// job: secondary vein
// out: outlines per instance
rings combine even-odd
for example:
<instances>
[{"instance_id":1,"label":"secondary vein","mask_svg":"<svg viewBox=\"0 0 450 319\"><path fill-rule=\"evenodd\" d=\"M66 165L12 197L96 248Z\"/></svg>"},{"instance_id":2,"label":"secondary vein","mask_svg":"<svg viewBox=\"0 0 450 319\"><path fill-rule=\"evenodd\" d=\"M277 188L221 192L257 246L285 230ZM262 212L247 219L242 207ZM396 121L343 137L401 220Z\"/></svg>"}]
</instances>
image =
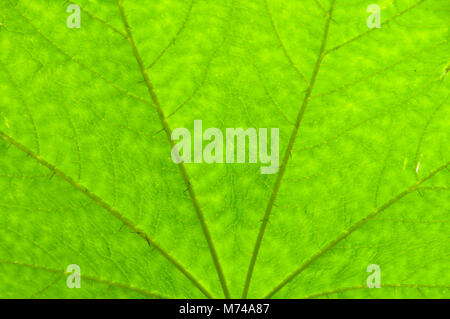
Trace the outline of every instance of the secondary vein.
<instances>
[{"instance_id":1,"label":"secondary vein","mask_svg":"<svg viewBox=\"0 0 450 319\"><path fill-rule=\"evenodd\" d=\"M188 174L186 168L182 162L178 164L183 179L186 185L196 213L201 225L205 237L219 278L225 298L230 298L230 295L222 268L220 264L218 256L205 220L205 219ZM128 22L126 16L122 2L122 0L117 0L117 2L128 37L129 42L143 77L153 103L164 130L166 133L171 149L175 146L171 138L171 131L166 118L148 75L147 71L145 67L136 45Z\"/></svg>"},{"instance_id":2,"label":"secondary vein","mask_svg":"<svg viewBox=\"0 0 450 319\"><path fill-rule=\"evenodd\" d=\"M271 212L281 184L281 182L285 173L292 149L297 136L300 125L304 116L305 111L309 103L310 97L322 62L325 55L324 55L332 13L334 8L335 0L332 0L326 22L322 42L312 76L301 107L298 114L293 131L292 131L287 148L285 152L283 160L268 204L264 216L254 248L247 274L243 292L242 298L246 298L247 296L251 281L252 276L260 248L267 224L269 220Z\"/></svg>"},{"instance_id":3,"label":"secondary vein","mask_svg":"<svg viewBox=\"0 0 450 319\"><path fill-rule=\"evenodd\" d=\"M149 237L144 231L140 229L118 211L107 203L97 195L92 192L84 186L80 184L50 163L45 160L40 156L29 149L2 131L0 129L0 137L26 154L47 168L55 174L64 180L91 199L106 210L125 225L142 238L151 246L159 252L181 272L208 298L212 298L212 296L193 275L188 272L188 270L160 246Z\"/></svg>"},{"instance_id":4,"label":"secondary vein","mask_svg":"<svg viewBox=\"0 0 450 319\"><path fill-rule=\"evenodd\" d=\"M419 186L434 176L449 165L450 165L450 161L449 161L432 172L428 175L385 203L377 209L351 226L350 228L346 229L337 237L326 245L319 251L311 257L296 270L289 275L268 294L265 298L270 298L292 280L323 255L334 247L341 241L346 238L380 213L388 208L410 193L414 191L418 190Z\"/></svg>"},{"instance_id":5,"label":"secondary vein","mask_svg":"<svg viewBox=\"0 0 450 319\"><path fill-rule=\"evenodd\" d=\"M169 297L164 296L160 294L148 291L140 288L127 285L122 283L114 282L103 279L90 276L80 275L80 278L94 282L101 283L109 286L113 286L132 291L137 292L141 294L155 298L162 299L168 299ZM67 273L61 270L58 270L36 265L21 263L21 262L5 260L0 259L0 264L13 265L23 267L49 272L62 275L66 275Z\"/></svg>"},{"instance_id":6,"label":"secondary vein","mask_svg":"<svg viewBox=\"0 0 450 319\"><path fill-rule=\"evenodd\" d=\"M418 289L422 288L437 289L449 289L450 287L450 286L441 285L407 284L381 284L382 289L383 288L405 288ZM332 290L314 294L303 297L300 299L312 299L334 294L361 289L370 289L366 286L352 286L350 287L344 287Z\"/></svg>"}]
</instances>

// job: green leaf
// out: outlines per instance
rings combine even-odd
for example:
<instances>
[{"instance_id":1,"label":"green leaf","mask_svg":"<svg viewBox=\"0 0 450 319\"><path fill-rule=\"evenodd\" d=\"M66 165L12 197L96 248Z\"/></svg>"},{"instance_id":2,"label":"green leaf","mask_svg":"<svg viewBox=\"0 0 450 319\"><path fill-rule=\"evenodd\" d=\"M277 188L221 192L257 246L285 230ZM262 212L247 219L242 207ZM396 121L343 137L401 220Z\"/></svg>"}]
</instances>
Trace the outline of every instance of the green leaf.
<instances>
[{"instance_id":1,"label":"green leaf","mask_svg":"<svg viewBox=\"0 0 450 319\"><path fill-rule=\"evenodd\" d=\"M68 1L4 0L0 7L0 298L221 298L225 297L324 298L448 298L450 289L449 256L449 102L449 2L445 0L373 0L381 9L381 28L367 28L369 0L252 0L76 1L81 8L81 28L66 27ZM261 175L259 164L175 164L171 159L171 130L184 127L191 130L195 119L202 119L204 128L280 128L280 168L276 174ZM67 287L68 266L76 263L81 268L81 289ZM368 265L380 266L381 289L367 288Z\"/></svg>"}]
</instances>

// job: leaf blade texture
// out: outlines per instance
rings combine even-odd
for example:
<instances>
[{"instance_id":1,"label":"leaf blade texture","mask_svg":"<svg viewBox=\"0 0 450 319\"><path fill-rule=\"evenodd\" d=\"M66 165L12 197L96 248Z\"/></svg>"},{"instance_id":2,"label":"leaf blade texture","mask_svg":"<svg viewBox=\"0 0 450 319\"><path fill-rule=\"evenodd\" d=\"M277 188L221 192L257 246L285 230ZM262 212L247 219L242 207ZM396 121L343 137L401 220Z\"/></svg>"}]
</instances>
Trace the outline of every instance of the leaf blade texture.
<instances>
[{"instance_id":1,"label":"leaf blade texture","mask_svg":"<svg viewBox=\"0 0 450 319\"><path fill-rule=\"evenodd\" d=\"M81 29L69 29L66 25L68 1L7 0L0 3L0 297L5 298L203 298L449 298L449 200L448 196L449 86L446 71L449 61L449 1L416 0L380 1L381 28L367 28L366 1L333 0L283 1L271 0L239 1L175 0L153 1L76 1L81 9ZM174 164L170 158L172 130L181 126L192 130L195 119L202 119L204 128L280 128L280 170L274 175L261 175L258 164ZM66 267L77 263L81 269L82 289L68 289ZM367 289L367 265L378 264L381 270L381 289Z\"/></svg>"}]
</instances>

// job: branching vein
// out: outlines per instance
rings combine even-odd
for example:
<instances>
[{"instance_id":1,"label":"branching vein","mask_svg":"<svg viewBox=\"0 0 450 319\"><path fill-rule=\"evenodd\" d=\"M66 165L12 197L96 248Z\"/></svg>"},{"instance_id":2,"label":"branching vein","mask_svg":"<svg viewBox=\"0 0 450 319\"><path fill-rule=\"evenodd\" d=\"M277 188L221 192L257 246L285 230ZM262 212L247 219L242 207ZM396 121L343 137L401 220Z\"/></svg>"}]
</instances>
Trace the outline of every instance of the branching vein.
<instances>
[{"instance_id":1,"label":"branching vein","mask_svg":"<svg viewBox=\"0 0 450 319\"><path fill-rule=\"evenodd\" d=\"M438 173L446 168L450 165L450 161L435 170L425 177L394 197L365 217L354 224L349 228L345 230L337 237L331 241L305 262L296 270L289 275L280 283L274 288L271 291L265 298L270 298L311 265L313 263L327 252L333 248L340 242L378 215L380 213L390 207L404 197L409 194L419 189L419 186L426 182Z\"/></svg>"},{"instance_id":2,"label":"branching vein","mask_svg":"<svg viewBox=\"0 0 450 319\"><path fill-rule=\"evenodd\" d=\"M56 175L58 176L91 199L106 210L112 215L119 220L126 226L146 241L148 245L154 248L170 262L192 282L203 294L209 298L213 297L192 274L166 251L149 237L146 233L135 225L121 213L107 203L101 198L82 185L78 183L73 179L37 154L27 148L2 131L0 131L0 137L17 148L22 151L30 157L36 160L37 162L46 167Z\"/></svg>"},{"instance_id":3,"label":"branching vein","mask_svg":"<svg viewBox=\"0 0 450 319\"><path fill-rule=\"evenodd\" d=\"M265 212L254 248L247 274L242 297L246 299L248 292L253 272L261 245L265 230L281 184L281 182L285 173L292 149L296 139L300 125L309 102L312 90L318 74L324 55L328 34L332 13L334 8L335 0L332 0L326 22L321 46L313 73L301 107L299 111L295 125L290 137L289 141L273 190Z\"/></svg>"},{"instance_id":4,"label":"branching vein","mask_svg":"<svg viewBox=\"0 0 450 319\"><path fill-rule=\"evenodd\" d=\"M127 29L128 40L140 69L149 93L159 117L164 130L166 133L171 148L174 148L174 143L171 138L171 131L159 101L155 93L142 59L137 48L129 25L126 16L122 2L122 0L117 0L117 2L126 31ZM195 209L197 216L199 220L215 265L224 294L226 298L230 297L224 274L220 264L218 256L209 231L202 211L188 174L186 168L182 162L178 166L184 181L187 187Z\"/></svg>"}]
</instances>

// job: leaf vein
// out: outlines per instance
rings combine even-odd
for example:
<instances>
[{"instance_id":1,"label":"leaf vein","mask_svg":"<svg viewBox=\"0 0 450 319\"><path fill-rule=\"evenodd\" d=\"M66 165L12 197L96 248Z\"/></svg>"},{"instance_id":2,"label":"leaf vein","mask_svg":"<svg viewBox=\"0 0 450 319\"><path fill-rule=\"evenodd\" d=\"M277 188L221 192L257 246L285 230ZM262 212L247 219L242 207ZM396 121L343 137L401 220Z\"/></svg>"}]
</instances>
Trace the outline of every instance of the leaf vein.
<instances>
[{"instance_id":1,"label":"leaf vein","mask_svg":"<svg viewBox=\"0 0 450 319\"><path fill-rule=\"evenodd\" d=\"M171 138L171 131L166 118L155 93L142 59L136 45L129 25L127 20L122 2L122 0L117 0L118 5L124 25L128 35L128 40L142 74L150 96L153 102L159 118L169 141L171 148L174 148L174 143ZM225 297L229 298L229 293L226 281L219 260L215 247L210 234L202 211L196 195L191 183L188 173L182 161L178 166L184 181L188 189L196 213L199 220L209 248Z\"/></svg>"},{"instance_id":2,"label":"leaf vein","mask_svg":"<svg viewBox=\"0 0 450 319\"><path fill-rule=\"evenodd\" d=\"M367 223L369 221L407 195L417 190L419 186L434 176L449 165L450 165L450 161L449 161L432 172L428 175L405 190L375 210L371 213L354 224L349 228L345 230L337 237L326 245L319 251L311 257L296 270L289 275L274 288L270 292L265 298L270 298L306 269L313 263L327 252L336 246L340 242Z\"/></svg>"},{"instance_id":3,"label":"leaf vein","mask_svg":"<svg viewBox=\"0 0 450 319\"><path fill-rule=\"evenodd\" d=\"M147 70L150 70L163 56L168 50L171 46L173 46L186 26L191 14L194 3L194 0L191 0L188 10L188 11L181 26L176 33L169 43L166 46L147 68Z\"/></svg>"},{"instance_id":4,"label":"leaf vein","mask_svg":"<svg viewBox=\"0 0 450 319\"><path fill-rule=\"evenodd\" d=\"M378 29L379 28L372 28L336 46L330 49L325 52L326 55L343 47L367 35ZM402 11L401 11L392 17L381 23L381 27L382 26L386 25L400 17L411 10L415 8L427 0L421 0Z\"/></svg>"},{"instance_id":5,"label":"leaf vein","mask_svg":"<svg viewBox=\"0 0 450 319\"><path fill-rule=\"evenodd\" d=\"M147 242L149 246L153 247L178 269L181 272L208 298L212 298L211 294L210 294L192 274L166 251L149 237L145 232L137 227L128 219L98 196L82 185L77 182L53 165L46 161L41 157L18 142L0 130L0 136L6 141L25 153L30 157L34 159L39 163L47 168L78 190L80 191L99 205L120 221Z\"/></svg>"},{"instance_id":6,"label":"leaf vein","mask_svg":"<svg viewBox=\"0 0 450 319\"><path fill-rule=\"evenodd\" d=\"M111 281L103 279L90 276L80 275L80 278L85 279L89 281L95 282L128 290L140 293L141 294L155 298L162 299L169 299L169 297L164 296L158 293L148 291L141 288L135 287L125 284ZM41 266L23 263L15 261L4 260L0 259L0 264L14 265L48 272L63 275L69 275L65 271L59 270L54 269Z\"/></svg>"},{"instance_id":7,"label":"leaf vein","mask_svg":"<svg viewBox=\"0 0 450 319\"><path fill-rule=\"evenodd\" d=\"M274 21L273 18L272 14L268 5L267 0L264 0L264 5L271 23L272 28L274 32L282 50L284 54L295 71L302 79L308 86L308 81L301 71L298 68L293 61L288 52L279 34Z\"/></svg>"},{"instance_id":8,"label":"leaf vein","mask_svg":"<svg viewBox=\"0 0 450 319\"><path fill-rule=\"evenodd\" d=\"M275 184L268 204L265 212L254 248L247 274L242 297L244 300L247 296L250 285L253 272L262 241L270 216L276 198L289 160L294 143L307 106L308 106L312 90L314 86L324 55L332 13L334 8L335 0L332 0L329 11L328 17L326 20L324 32L322 41L313 73L301 107L298 114L296 122L291 135L289 141Z\"/></svg>"}]
</instances>

